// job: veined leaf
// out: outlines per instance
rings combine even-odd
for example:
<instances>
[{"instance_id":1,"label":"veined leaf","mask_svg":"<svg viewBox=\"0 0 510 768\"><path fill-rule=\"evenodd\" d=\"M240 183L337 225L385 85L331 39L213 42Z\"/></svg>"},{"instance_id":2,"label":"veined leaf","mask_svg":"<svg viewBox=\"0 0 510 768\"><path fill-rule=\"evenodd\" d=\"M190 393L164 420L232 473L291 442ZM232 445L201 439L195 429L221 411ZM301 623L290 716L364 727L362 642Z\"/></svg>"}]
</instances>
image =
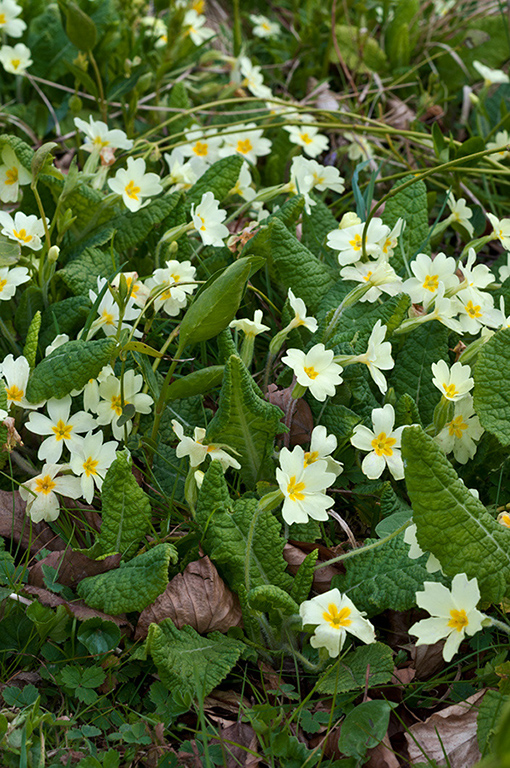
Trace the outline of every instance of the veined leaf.
<instances>
[{"instance_id":1,"label":"veined leaf","mask_svg":"<svg viewBox=\"0 0 510 768\"><path fill-rule=\"evenodd\" d=\"M90 607L108 614L115 615L125 612L136 611L140 612L151 603L164 591L168 583L168 569L171 562L175 563L178 559L176 549L170 544L161 544L127 562L122 563L118 569L83 579L77 589L78 593Z\"/></svg>"},{"instance_id":2,"label":"veined leaf","mask_svg":"<svg viewBox=\"0 0 510 768\"><path fill-rule=\"evenodd\" d=\"M82 296L72 296L66 299L52 303L45 309L42 315L41 331L39 337L39 345L42 351L51 343L58 334L68 334L72 339L83 326L90 310L91 304L88 296L80 295Z\"/></svg>"},{"instance_id":3,"label":"veined leaf","mask_svg":"<svg viewBox=\"0 0 510 768\"><path fill-rule=\"evenodd\" d=\"M113 274L119 266L109 253L93 247L83 249L81 254L75 259L69 261L64 268L58 271L56 275L60 276L70 290L76 295L88 294L88 291L91 289L97 292L97 277L103 277L107 278Z\"/></svg>"},{"instance_id":4,"label":"veined leaf","mask_svg":"<svg viewBox=\"0 0 510 768\"><path fill-rule=\"evenodd\" d=\"M146 647L157 667L161 680L173 693L177 692L182 695L189 694L195 698L208 695L226 676L234 666L244 649L244 644L217 631L211 632L205 637L200 636L191 626L185 626L179 631L168 617L159 624L150 624Z\"/></svg>"},{"instance_id":5,"label":"veined leaf","mask_svg":"<svg viewBox=\"0 0 510 768\"><path fill-rule=\"evenodd\" d=\"M474 577L478 579L482 601L498 602L508 593L510 581L510 531L499 524L487 511L481 502L471 494L433 439L425 434L420 427L409 427L404 430L402 438L402 451L405 463L405 476L408 493L412 503L413 519L417 526L417 539L422 548L433 553L439 560L445 574L451 576L463 572L470 578Z\"/></svg>"},{"instance_id":6,"label":"veined leaf","mask_svg":"<svg viewBox=\"0 0 510 768\"><path fill-rule=\"evenodd\" d=\"M480 351L474 371L474 407L482 425L487 431L495 435L503 445L510 445L510 381L507 375L502 374L508 370L510 363L510 328L503 328L485 343Z\"/></svg>"},{"instance_id":7,"label":"veined leaf","mask_svg":"<svg viewBox=\"0 0 510 768\"><path fill-rule=\"evenodd\" d=\"M35 365L40 328L41 326L41 312L37 311L34 316L29 327L23 351L23 354L29 363L31 369L33 369Z\"/></svg>"},{"instance_id":8,"label":"veined leaf","mask_svg":"<svg viewBox=\"0 0 510 768\"><path fill-rule=\"evenodd\" d=\"M390 648L382 643L377 642L360 647L349 653L325 672L323 676L319 681L317 688L318 692L331 695L364 688L366 684L368 688L386 683L391 679L394 667L393 656ZM369 667L368 677L366 671Z\"/></svg>"},{"instance_id":9,"label":"veined leaf","mask_svg":"<svg viewBox=\"0 0 510 768\"><path fill-rule=\"evenodd\" d=\"M312 585L314 574L315 565L319 554L319 548L310 551L301 564L294 578L290 594L293 599L299 604L308 598Z\"/></svg>"},{"instance_id":10,"label":"veined leaf","mask_svg":"<svg viewBox=\"0 0 510 768\"><path fill-rule=\"evenodd\" d=\"M268 584L255 587L250 590L247 595L247 600L250 607L256 610L269 613L280 613L284 615L292 615L298 613L299 607L294 599L286 592L280 588L272 584Z\"/></svg>"},{"instance_id":11,"label":"veined leaf","mask_svg":"<svg viewBox=\"0 0 510 768\"><path fill-rule=\"evenodd\" d=\"M274 440L283 414L281 410L263 399L258 388L240 358L232 354L225 366L223 383L220 395L218 409L207 430L207 438L208 442L223 443L236 450L241 467L241 474L245 482L252 487L261 479L272 478L270 461Z\"/></svg>"},{"instance_id":12,"label":"veined leaf","mask_svg":"<svg viewBox=\"0 0 510 768\"><path fill-rule=\"evenodd\" d=\"M204 193L211 191L217 201L221 202L235 185L239 177L240 170L244 160L240 155L234 155L217 160L200 178L189 191L187 195L187 201L189 205L194 204L199 204Z\"/></svg>"}]
</instances>

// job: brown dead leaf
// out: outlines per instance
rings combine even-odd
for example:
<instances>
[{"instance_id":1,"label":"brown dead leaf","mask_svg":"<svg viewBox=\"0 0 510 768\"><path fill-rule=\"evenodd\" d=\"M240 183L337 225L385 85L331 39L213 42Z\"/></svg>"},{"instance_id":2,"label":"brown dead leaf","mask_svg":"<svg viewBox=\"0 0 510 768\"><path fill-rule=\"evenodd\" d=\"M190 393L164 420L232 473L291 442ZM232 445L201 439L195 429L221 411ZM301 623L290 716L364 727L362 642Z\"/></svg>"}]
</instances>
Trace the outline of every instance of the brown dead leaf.
<instances>
[{"instance_id":1,"label":"brown dead leaf","mask_svg":"<svg viewBox=\"0 0 510 768\"><path fill-rule=\"evenodd\" d=\"M386 734L382 741L374 748L368 750L368 754L370 757L369 761L365 764L365 768L399 768L400 764L391 746L388 734Z\"/></svg>"},{"instance_id":2,"label":"brown dead leaf","mask_svg":"<svg viewBox=\"0 0 510 768\"><path fill-rule=\"evenodd\" d=\"M288 564L288 570L294 575L310 550L317 548L319 549L319 557L316 563L324 562L342 553L341 549L335 553L321 545L313 544L308 548L305 543L299 542L299 546L292 544L285 544L283 555ZM332 578L340 573L344 570L342 566L326 566L316 571L315 570L312 586L313 590L321 594L330 590Z\"/></svg>"},{"instance_id":3,"label":"brown dead leaf","mask_svg":"<svg viewBox=\"0 0 510 768\"><path fill-rule=\"evenodd\" d=\"M389 111L384 115L384 122L400 130L408 130L410 125L416 118L416 114L407 104L397 97L393 97L388 100Z\"/></svg>"},{"instance_id":4,"label":"brown dead leaf","mask_svg":"<svg viewBox=\"0 0 510 768\"><path fill-rule=\"evenodd\" d=\"M116 623L119 627L131 630L132 626L124 615L112 616L90 608L82 601L69 602L48 590L35 586L27 585L22 588L24 592L37 598L41 604L52 608L64 604L70 613L80 620L92 618L99 618Z\"/></svg>"},{"instance_id":5,"label":"brown dead leaf","mask_svg":"<svg viewBox=\"0 0 510 768\"><path fill-rule=\"evenodd\" d=\"M227 727L219 729L219 740L222 745L224 753L224 764L225 768L239 768L240 765L246 768L256 768L260 763L260 758L256 755L250 752L257 752L258 740L255 732L250 725L241 722L237 722ZM214 743L218 739L213 739Z\"/></svg>"},{"instance_id":6,"label":"brown dead leaf","mask_svg":"<svg viewBox=\"0 0 510 768\"><path fill-rule=\"evenodd\" d=\"M216 631L225 632L231 627L240 625L242 617L241 611L237 597L230 591L220 577L215 567L207 556L189 564L183 573L176 576L171 580L162 594L140 614L135 634L135 640L146 637L150 623L158 623L169 617L179 629L188 624L201 634Z\"/></svg>"},{"instance_id":7,"label":"brown dead leaf","mask_svg":"<svg viewBox=\"0 0 510 768\"><path fill-rule=\"evenodd\" d=\"M418 723L410 727L406 737L410 760L410 765L434 760L440 765L447 765L451 768L464 768L475 765L480 759L481 755L477 741L477 721L478 709L486 689L474 694L465 701L448 707L432 715L423 723Z\"/></svg>"},{"instance_id":8,"label":"brown dead leaf","mask_svg":"<svg viewBox=\"0 0 510 768\"><path fill-rule=\"evenodd\" d=\"M433 676L444 667L443 651L444 641L440 641L434 644L417 646L413 644L410 646L406 646L410 651L411 657L413 661L416 672L416 678L420 680L427 679Z\"/></svg>"},{"instance_id":9,"label":"brown dead leaf","mask_svg":"<svg viewBox=\"0 0 510 768\"><path fill-rule=\"evenodd\" d=\"M289 433L285 434L284 440L286 446L292 447L296 445L301 445L310 441L314 423L310 407L302 398L298 400L291 397L294 386L279 390L275 384L270 384L267 391L266 399L273 404L278 406L285 413L284 423L289 429Z\"/></svg>"},{"instance_id":10,"label":"brown dead leaf","mask_svg":"<svg viewBox=\"0 0 510 768\"><path fill-rule=\"evenodd\" d=\"M52 550L64 550L65 542L53 532L46 522L35 523L25 514L26 505L17 491L13 492L0 491L0 536L13 540L16 544L20 543L24 549L30 548L31 554L36 554L40 549L45 548Z\"/></svg>"},{"instance_id":11,"label":"brown dead leaf","mask_svg":"<svg viewBox=\"0 0 510 768\"><path fill-rule=\"evenodd\" d=\"M391 679L390 684L394 686L399 688L403 688L407 685L413 680L416 675L416 670L410 667L406 667L402 668L395 668Z\"/></svg>"},{"instance_id":12,"label":"brown dead leaf","mask_svg":"<svg viewBox=\"0 0 510 768\"><path fill-rule=\"evenodd\" d=\"M39 587L44 587L44 578L42 566L47 565L55 568L58 572L58 583L73 587L86 577L100 574L117 567L120 563L121 555L119 554L109 556L101 560L94 560L79 552L73 552L70 548L66 550L53 552L38 562L29 569L28 584Z\"/></svg>"}]
</instances>

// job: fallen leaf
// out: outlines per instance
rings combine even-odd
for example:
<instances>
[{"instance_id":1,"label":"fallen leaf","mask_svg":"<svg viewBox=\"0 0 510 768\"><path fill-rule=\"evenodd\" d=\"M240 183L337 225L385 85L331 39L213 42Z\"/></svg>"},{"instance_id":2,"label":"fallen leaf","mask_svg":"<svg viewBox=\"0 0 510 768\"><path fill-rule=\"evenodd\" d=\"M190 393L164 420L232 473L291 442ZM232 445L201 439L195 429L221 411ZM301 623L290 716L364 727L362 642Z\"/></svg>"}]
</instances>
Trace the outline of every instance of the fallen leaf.
<instances>
[{"instance_id":1,"label":"fallen leaf","mask_svg":"<svg viewBox=\"0 0 510 768\"><path fill-rule=\"evenodd\" d=\"M135 634L135 640L145 638L151 623L158 623L169 617L179 629L186 625L192 626L198 633L203 634L214 631L226 632L229 628L240 625L242 618L241 611L237 597L229 590L219 575L215 567L207 556L200 560L189 563L184 572L175 576L161 595L140 614Z\"/></svg>"},{"instance_id":2,"label":"fallen leaf","mask_svg":"<svg viewBox=\"0 0 510 768\"><path fill-rule=\"evenodd\" d=\"M289 543L284 545L283 556L288 564L288 569L291 574L295 575L299 567L311 549L319 548L319 557L316 564L327 561L342 553L341 549L335 552L321 545L314 544L307 546L307 544L300 542L298 546ZM339 564L338 565L326 566L315 571L312 586L313 590L321 594L330 590L332 578L345 570L343 566Z\"/></svg>"},{"instance_id":3,"label":"fallen leaf","mask_svg":"<svg viewBox=\"0 0 510 768\"><path fill-rule=\"evenodd\" d=\"M121 554L110 555L102 560L94 560L79 552L74 552L69 548L63 551L55 551L39 561L29 569L28 584L39 587L44 587L43 565L51 566L58 571L57 581L61 584L73 587L86 577L100 574L117 567L120 563Z\"/></svg>"},{"instance_id":4,"label":"fallen leaf","mask_svg":"<svg viewBox=\"0 0 510 768\"><path fill-rule=\"evenodd\" d=\"M12 539L16 544L20 544L23 549L30 549L31 554L35 554L40 550L44 548L52 550L61 550L65 549L65 542L44 522L34 524L26 513L26 504L21 498L18 491L11 492L0 491L0 536L5 538Z\"/></svg>"},{"instance_id":5,"label":"fallen leaf","mask_svg":"<svg viewBox=\"0 0 510 768\"><path fill-rule=\"evenodd\" d=\"M269 384L267 392L266 399L273 404L278 406L285 413L284 424L289 428L289 432L284 436L285 446L290 446L301 445L310 441L314 424L311 410L308 404L302 398L298 400L292 398L293 386L283 389L278 389L275 384Z\"/></svg>"},{"instance_id":6,"label":"fallen leaf","mask_svg":"<svg viewBox=\"0 0 510 768\"><path fill-rule=\"evenodd\" d=\"M376 747L369 749L367 754L371 757L366 764L365 762L365 768L399 768L400 764L391 746L388 734L386 734L382 741Z\"/></svg>"},{"instance_id":7,"label":"fallen leaf","mask_svg":"<svg viewBox=\"0 0 510 768\"><path fill-rule=\"evenodd\" d=\"M219 739L213 739L213 741L219 740L222 745L224 752L224 762L221 764L228 768L238 768L243 765L243 768L256 768L260 763L260 757L249 752L257 752L258 740L255 732L250 725L241 722L237 722L227 727L219 729Z\"/></svg>"},{"instance_id":8,"label":"fallen leaf","mask_svg":"<svg viewBox=\"0 0 510 768\"><path fill-rule=\"evenodd\" d=\"M466 701L453 705L433 714L424 723L417 723L409 728L409 732L405 734L408 748L410 765L434 760L440 765L447 765L451 768L464 768L475 765L481 758L477 740L477 721L478 709L486 689L471 695Z\"/></svg>"},{"instance_id":9,"label":"fallen leaf","mask_svg":"<svg viewBox=\"0 0 510 768\"><path fill-rule=\"evenodd\" d=\"M410 125L416 118L416 114L407 104L397 97L393 97L388 100L389 111L384 115L384 122L400 130L408 130Z\"/></svg>"},{"instance_id":10,"label":"fallen leaf","mask_svg":"<svg viewBox=\"0 0 510 768\"><path fill-rule=\"evenodd\" d=\"M35 586L29 585L24 585L23 591L37 598L41 604L52 608L61 605L65 605L68 610L77 618L81 620L92 618L98 618L111 621L120 627L131 631L132 626L124 615L113 616L87 607L84 602L78 600L71 602L64 599L48 590Z\"/></svg>"},{"instance_id":11,"label":"fallen leaf","mask_svg":"<svg viewBox=\"0 0 510 768\"><path fill-rule=\"evenodd\" d=\"M410 650L411 658L414 663L414 667L416 671L416 678L420 680L427 679L433 676L444 667L443 651L444 641L439 641L438 643L427 645L416 646L413 644L409 646L404 646Z\"/></svg>"}]
</instances>

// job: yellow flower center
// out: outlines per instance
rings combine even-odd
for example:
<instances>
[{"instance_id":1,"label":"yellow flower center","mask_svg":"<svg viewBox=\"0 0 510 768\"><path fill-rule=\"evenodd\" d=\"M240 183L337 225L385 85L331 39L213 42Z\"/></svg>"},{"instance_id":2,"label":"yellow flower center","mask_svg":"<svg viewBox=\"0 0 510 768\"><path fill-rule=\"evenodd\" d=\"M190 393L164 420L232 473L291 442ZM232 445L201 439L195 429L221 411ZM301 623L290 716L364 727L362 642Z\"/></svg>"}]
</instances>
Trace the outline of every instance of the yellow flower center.
<instances>
[{"instance_id":1,"label":"yellow flower center","mask_svg":"<svg viewBox=\"0 0 510 768\"><path fill-rule=\"evenodd\" d=\"M7 279L6 278L4 279L0 279L0 292L2 292L4 288L7 283Z\"/></svg>"},{"instance_id":2,"label":"yellow flower center","mask_svg":"<svg viewBox=\"0 0 510 768\"><path fill-rule=\"evenodd\" d=\"M390 238L387 238L382 249L385 254L387 253L392 244L392 242Z\"/></svg>"},{"instance_id":3,"label":"yellow flower center","mask_svg":"<svg viewBox=\"0 0 510 768\"><path fill-rule=\"evenodd\" d=\"M508 528L510 528L510 514L506 512L504 512L499 515L497 519L500 524Z\"/></svg>"},{"instance_id":4,"label":"yellow flower center","mask_svg":"<svg viewBox=\"0 0 510 768\"><path fill-rule=\"evenodd\" d=\"M460 414L452 420L448 425L449 435L460 439L464 430L468 429L468 426L466 422L464 422L463 418Z\"/></svg>"},{"instance_id":5,"label":"yellow flower center","mask_svg":"<svg viewBox=\"0 0 510 768\"><path fill-rule=\"evenodd\" d=\"M466 613L463 609L459 611L454 609L450 611L451 618L448 622L448 627L455 629L459 632L463 630L469 624L468 619Z\"/></svg>"},{"instance_id":6,"label":"yellow flower center","mask_svg":"<svg viewBox=\"0 0 510 768\"><path fill-rule=\"evenodd\" d=\"M203 142L197 141L193 148L193 152L198 156L207 156L208 152L208 144Z\"/></svg>"},{"instance_id":7,"label":"yellow flower center","mask_svg":"<svg viewBox=\"0 0 510 768\"><path fill-rule=\"evenodd\" d=\"M362 246L362 239L360 235L356 234L353 239L349 241L349 246L350 244L353 249L353 250L357 251L361 250Z\"/></svg>"},{"instance_id":8,"label":"yellow flower center","mask_svg":"<svg viewBox=\"0 0 510 768\"><path fill-rule=\"evenodd\" d=\"M83 464L83 468L87 477L97 474L96 468L98 464L98 460L94 460L89 456Z\"/></svg>"},{"instance_id":9,"label":"yellow flower center","mask_svg":"<svg viewBox=\"0 0 510 768\"><path fill-rule=\"evenodd\" d=\"M138 195L142 189L138 186L137 187L132 179L125 187L125 192L129 198L133 199L138 201Z\"/></svg>"},{"instance_id":10,"label":"yellow flower center","mask_svg":"<svg viewBox=\"0 0 510 768\"><path fill-rule=\"evenodd\" d=\"M122 412L121 396L120 395L116 395L111 398L111 409L114 410L117 416L121 416ZM126 400L125 403L126 405Z\"/></svg>"},{"instance_id":11,"label":"yellow flower center","mask_svg":"<svg viewBox=\"0 0 510 768\"><path fill-rule=\"evenodd\" d=\"M179 283L181 278L180 275L177 275L172 273L170 276L172 280L173 280L175 284Z\"/></svg>"},{"instance_id":12,"label":"yellow flower center","mask_svg":"<svg viewBox=\"0 0 510 768\"><path fill-rule=\"evenodd\" d=\"M10 387L6 389L7 398L9 401L16 402L21 401L24 395L24 391L20 389L15 384Z\"/></svg>"},{"instance_id":13,"label":"yellow flower center","mask_svg":"<svg viewBox=\"0 0 510 768\"><path fill-rule=\"evenodd\" d=\"M381 432L377 437L372 440L371 444L377 456L392 456L393 454L392 446L394 446L396 442L396 438L388 437L385 432Z\"/></svg>"},{"instance_id":14,"label":"yellow flower center","mask_svg":"<svg viewBox=\"0 0 510 768\"><path fill-rule=\"evenodd\" d=\"M41 478L37 478L35 482L35 489L36 493L42 493L47 496L56 486L56 484L52 478L48 475Z\"/></svg>"},{"instance_id":15,"label":"yellow flower center","mask_svg":"<svg viewBox=\"0 0 510 768\"><path fill-rule=\"evenodd\" d=\"M240 153L245 154L252 150L253 146L250 140L248 139L247 139L243 141L241 140L240 139L237 143L236 151Z\"/></svg>"},{"instance_id":16,"label":"yellow flower center","mask_svg":"<svg viewBox=\"0 0 510 768\"><path fill-rule=\"evenodd\" d=\"M465 307L466 311L471 318L478 318L482 316L481 307L480 305L474 305L472 301L470 300Z\"/></svg>"},{"instance_id":17,"label":"yellow flower center","mask_svg":"<svg viewBox=\"0 0 510 768\"><path fill-rule=\"evenodd\" d=\"M447 385L446 383L443 383L443 387L445 394L446 397L451 399L455 397L456 394L458 394L457 388L456 388L455 384L451 384Z\"/></svg>"},{"instance_id":18,"label":"yellow flower center","mask_svg":"<svg viewBox=\"0 0 510 768\"><path fill-rule=\"evenodd\" d=\"M304 367L304 371L305 373L310 379L315 380L319 374L313 367L314 366L310 366L308 367Z\"/></svg>"},{"instance_id":19,"label":"yellow flower center","mask_svg":"<svg viewBox=\"0 0 510 768\"><path fill-rule=\"evenodd\" d=\"M313 176L313 180L314 186L324 183L325 179L324 175L320 176L317 172L314 172L312 176Z\"/></svg>"},{"instance_id":20,"label":"yellow flower center","mask_svg":"<svg viewBox=\"0 0 510 768\"><path fill-rule=\"evenodd\" d=\"M203 14L205 6L205 0L195 0L192 4L191 8L196 11L197 14Z\"/></svg>"},{"instance_id":21,"label":"yellow flower center","mask_svg":"<svg viewBox=\"0 0 510 768\"><path fill-rule=\"evenodd\" d=\"M430 292L434 292L438 289L439 275L427 275L423 284L422 287Z\"/></svg>"},{"instance_id":22,"label":"yellow flower center","mask_svg":"<svg viewBox=\"0 0 510 768\"><path fill-rule=\"evenodd\" d=\"M363 280L366 282L370 282L370 279L373 273L371 272L373 271L369 271L366 276L363 277Z\"/></svg>"},{"instance_id":23,"label":"yellow flower center","mask_svg":"<svg viewBox=\"0 0 510 768\"><path fill-rule=\"evenodd\" d=\"M302 141L307 145L312 143L312 138L310 138L309 134L305 132L306 133L301 133L299 134Z\"/></svg>"},{"instance_id":24,"label":"yellow flower center","mask_svg":"<svg viewBox=\"0 0 510 768\"><path fill-rule=\"evenodd\" d=\"M19 59L13 59L12 58L11 63L14 69L16 69L20 66L21 60Z\"/></svg>"},{"instance_id":25,"label":"yellow flower center","mask_svg":"<svg viewBox=\"0 0 510 768\"><path fill-rule=\"evenodd\" d=\"M304 465L305 467L317 461L319 456L319 452L317 451L313 451L315 452L306 452L304 455Z\"/></svg>"},{"instance_id":26,"label":"yellow flower center","mask_svg":"<svg viewBox=\"0 0 510 768\"><path fill-rule=\"evenodd\" d=\"M201 227L200 225L200 230L202 231L206 231L205 220L200 214L197 214L198 217L202 223Z\"/></svg>"},{"instance_id":27,"label":"yellow flower center","mask_svg":"<svg viewBox=\"0 0 510 768\"><path fill-rule=\"evenodd\" d=\"M26 230L23 228L19 230L19 232L14 229L13 228L13 232L14 236L23 242L26 243L30 242L32 240L32 236L27 234Z\"/></svg>"},{"instance_id":28,"label":"yellow flower center","mask_svg":"<svg viewBox=\"0 0 510 768\"><path fill-rule=\"evenodd\" d=\"M71 424L66 424L61 420L59 420L56 426L52 426L52 430L54 433L57 441L64 439L71 440L71 434L73 427Z\"/></svg>"},{"instance_id":29,"label":"yellow flower center","mask_svg":"<svg viewBox=\"0 0 510 768\"><path fill-rule=\"evenodd\" d=\"M104 324L110 325L114 325L115 323L114 316L105 309L104 309L101 316L101 320L102 320Z\"/></svg>"},{"instance_id":30,"label":"yellow flower center","mask_svg":"<svg viewBox=\"0 0 510 768\"><path fill-rule=\"evenodd\" d=\"M270 32L271 30L270 26L267 22L263 22L261 25L261 26L265 31Z\"/></svg>"},{"instance_id":31,"label":"yellow flower center","mask_svg":"<svg viewBox=\"0 0 510 768\"><path fill-rule=\"evenodd\" d=\"M305 494L302 492L305 490L306 486L304 482L296 482L296 477L292 476L288 484L287 488L287 492L289 495L290 500L294 502L305 498Z\"/></svg>"},{"instance_id":32,"label":"yellow flower center","mask_svg":"<svg viewBox=\"0 0 510 768\"><path fill-rule=\"evenodd\" d=\"M8 185L13 185L17 183L18 181L18 169L15 167L12 168L7 170L6 173L6 177L5 184Z\"/></svg>"},{"instance_id":33,"label":"yellow flower center","mask_svg":"<svg viewBox=\"0 0 510 768\"><path fill-rule=\"evenodd\" d=\"M93 144L97 147L101 148L101 149L108 146L109 142L108 141L104 141L100 136L96 136L93 141Z\"/></svg>"},{"instance_id":34,"label":"yellow flower center","mask_svg":"<svg viewBox=\"0 0 510 768\"><path fill-rule=\"evenodd\" d=\"M352 620L348 618L351 613L351 609L348 607L344 607L340 611L334 603L328 605L328 611L323 612L323 618L332 628L337 629L344 627L351 626Z\"/></svg>"},{"instance_id":35,"label":"yellow flower center","mask_svg":"<svg viewBox=\"0 0 510 768\"><path fill-rule=\"evenodd\" d=\"M0 24L6 24L6 17L4 13L0 13Z\"/></svg>"}]
</instances>

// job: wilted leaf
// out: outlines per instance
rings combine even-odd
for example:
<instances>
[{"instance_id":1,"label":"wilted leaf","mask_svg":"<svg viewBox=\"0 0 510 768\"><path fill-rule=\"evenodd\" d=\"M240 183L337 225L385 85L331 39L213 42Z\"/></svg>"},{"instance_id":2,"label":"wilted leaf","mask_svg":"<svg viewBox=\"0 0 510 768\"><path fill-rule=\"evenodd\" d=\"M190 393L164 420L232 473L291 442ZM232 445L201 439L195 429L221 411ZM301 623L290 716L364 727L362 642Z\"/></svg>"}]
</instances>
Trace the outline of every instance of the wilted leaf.
<instances>
[{"instance_id":1,"label":"wilted leaf","mask_svg":"<svg viewBox=\"0 0 510 768\"><path fill-rule=\"evenodd\" d=\"M69 548L63 551L56 551L39 561L29 569L28 583L35 586L44 587L44 580L43 565L51 566L58 572L57 581L61 584L73 587L86 577L96 575L118 567L121 558L120 554L109 556L101 560L94 560L79 552L75 552Z\"/></svg>"},{"instance_id":2,"label":"wilted leaf","mask_svg":"<svg viewBox=\"0 0 510 768\"><path fill-rule=\"evenodd\" d=\"M88 607L81 601L77 601L69 602L48 590L36 586L28 585L23 587L23 591L37 598L41 604L52 608L64 604L71 614L80 620L85 620L91 618L100 618L107 621L112 621L120 627L132 628L126 617L122 615L112 616Z\"/></svg>"},{"instance_id":3,"label":"wilted leaf","mask_svg":"<svg viewBox=\"0 0 510 768\"><path fill-rule=\"evenodd\" d=\"M207 556L198 561L191 562L182 574L178 574L170 581L165 590L152 605L148 606L141 614L136 628L135 639L145 638L151 623L160 623L163 619L170 618L179 629L186 625L191 625L200 635L213 631L225 632L231 627L241 624L241 611L237 597L231 592L220 577L215 567Z\"/></svg>"}]
</instances>

